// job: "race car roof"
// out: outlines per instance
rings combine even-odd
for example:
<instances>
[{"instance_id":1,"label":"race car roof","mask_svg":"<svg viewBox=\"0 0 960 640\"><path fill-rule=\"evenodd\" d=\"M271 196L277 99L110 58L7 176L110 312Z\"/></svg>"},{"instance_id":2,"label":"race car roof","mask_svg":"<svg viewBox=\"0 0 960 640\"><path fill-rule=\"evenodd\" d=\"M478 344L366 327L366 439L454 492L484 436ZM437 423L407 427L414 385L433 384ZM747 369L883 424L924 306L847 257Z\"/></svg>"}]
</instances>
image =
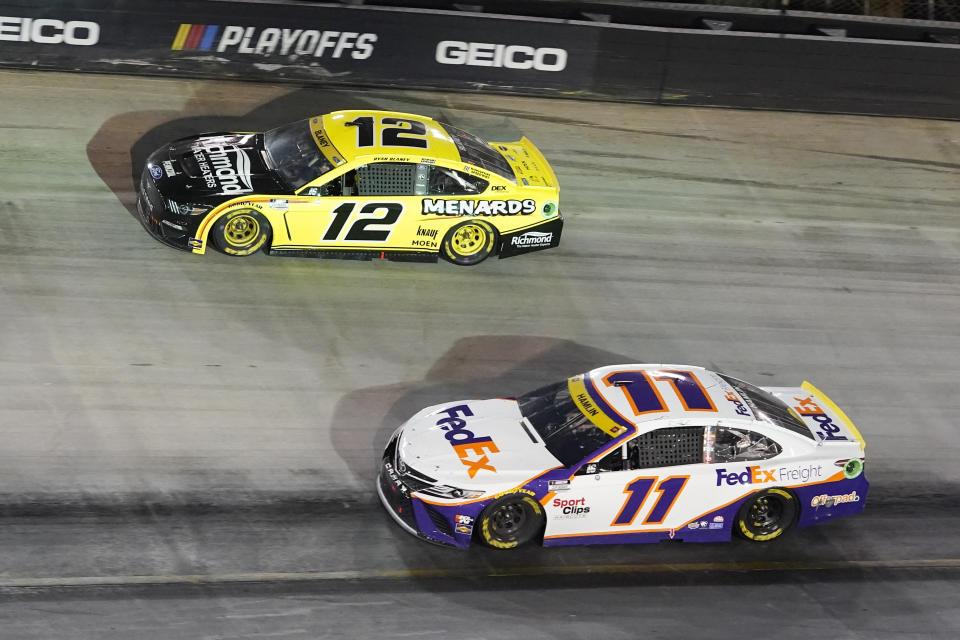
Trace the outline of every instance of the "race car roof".
<instances>
[{"instance_id":1,"label":"race car roof","mask_svg":"<svg viewBox=\"0 0 960 640\"><path fill-rule=\"evenodd\" d=\"M637 425L641 432L658 427L657 421L667 418L674 419L694 418L702 420L737 419L754 419L753 413L732 387L717 374L701 367L665 364L628 364L609 366L595 369L584 375L587 391L599 409L617 423L625 426L630 424Z\"/></svg>"},{"instance_id":2,"label":"race car roof","mask_svg":"<svg viewBox=\"0 0 960 640\"><path fill-rule=\"evenodd\" d=\"M399 155L417 159L424 157L461 162L461 156L452 139L438 122L425 116L399 112L367 110L344 110L326 114L321 117L323 130L330 142L348 162L360 156L373 155L385 155L395 159Z\"/></svg>"}]
</instances>

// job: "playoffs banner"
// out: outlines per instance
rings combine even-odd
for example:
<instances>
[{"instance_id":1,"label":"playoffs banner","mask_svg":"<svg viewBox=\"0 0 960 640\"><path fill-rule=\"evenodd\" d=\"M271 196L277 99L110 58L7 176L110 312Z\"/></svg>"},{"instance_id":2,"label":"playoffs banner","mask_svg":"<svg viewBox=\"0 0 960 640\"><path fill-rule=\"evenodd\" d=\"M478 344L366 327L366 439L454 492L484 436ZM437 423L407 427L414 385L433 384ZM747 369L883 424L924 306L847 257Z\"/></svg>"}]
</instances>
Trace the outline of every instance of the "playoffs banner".
<instances>
[{"instance_id":1,"label":"playoffs banner","mask_svg":"<svg viewBox=\"0 0 960 640\"><path fill-rule=\"evenodd\" d=\"M313 84L456 89L680 104L910 116L960 119L960 46L952 44L668 28L539 19L460 12L283 2L120 0L0 0L0 66L27 68L274 81L289 80Z\"/></svg>"},{"instance_id":2,"label":"playoffs banner","mask_svg":"<svg viewBox=\"0 0 960 640\"><path fill-rule=\"evenodd\" d=\"M305 3L193 2L162 2L139 0L40 2L0 2L0 64L34 68L275 80L282 79L349 84L460 88L490 88L523 92L590 92L599 34L589 26L462 13L359 7L331 7Z\"/></svg>"}]
</instances>

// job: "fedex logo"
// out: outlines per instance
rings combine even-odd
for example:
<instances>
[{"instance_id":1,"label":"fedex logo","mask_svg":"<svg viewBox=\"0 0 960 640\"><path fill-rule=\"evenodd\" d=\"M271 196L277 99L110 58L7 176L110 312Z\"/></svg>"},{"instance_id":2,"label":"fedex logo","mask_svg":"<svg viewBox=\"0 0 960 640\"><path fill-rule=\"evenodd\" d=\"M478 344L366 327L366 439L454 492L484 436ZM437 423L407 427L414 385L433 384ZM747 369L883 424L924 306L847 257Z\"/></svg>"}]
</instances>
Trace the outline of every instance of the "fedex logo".
<instances>
[{"instance_id":1,"label":"fedex logo","mask_svg":"<svg viewBox=\"0 0 960 640\"><path fill-rule=\"evenodd\" d=\"M735 412L740 415L749 416L750 412L738 396L731 391L725 394L724 398L730 402L733 403Z\"/></svg>"},{"instance_id":2,"label":"fedex logo","mask_svg":"<svg viewBox=\"0 0 960 640\"><path fill-rule=\"evenodd\" d=\"M491 464L488 455L484 452L498 453L499 449L490 437L477 437L473 432L466 429L467 421L458 416L474 416L468 405L458 405L438 412L446 415L435 423L447 432L443 435L451 444L463 464L468 467L468 474L471 479L481 470L485 469L496 473L496 468Z\"/></svg>"},{"instance_id":3,"label":"fedex logo","mask_svg":"<svg viewBox=\"0 0 960 640\"><path fill-rule=\"evenodd\" d=\"M819 426L819 430L815 433L823 440L845 441L849 439L842 435L837 435L841 430L823 410L814 402L812 398L799 398L795 397L794 400L800 404L793 409L803 416L813 419Z\"/></svg>"},{"instance_id":4,"label":"fedex logo","mask_svg":"<svg viewBox=\"0 0 960 640\"><path fill-rule=\"evenodd\" d=\"M741 484L756 484L776 481L775 469L761 469L756 466L748 466L742 473L729 472L724 468L716 469L717 478L716 481L716 486L720 486L724 483L731 486Z\"/></svg>"}]
</instances>

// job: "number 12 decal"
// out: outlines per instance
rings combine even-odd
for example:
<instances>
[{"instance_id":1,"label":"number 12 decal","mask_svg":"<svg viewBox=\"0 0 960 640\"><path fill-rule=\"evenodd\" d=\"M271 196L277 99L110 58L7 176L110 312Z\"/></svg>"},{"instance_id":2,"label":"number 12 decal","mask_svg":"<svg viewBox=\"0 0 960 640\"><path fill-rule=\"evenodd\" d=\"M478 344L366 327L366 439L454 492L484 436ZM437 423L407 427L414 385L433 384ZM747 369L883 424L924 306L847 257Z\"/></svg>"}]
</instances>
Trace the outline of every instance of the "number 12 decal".
<instances>
[{"instance_id":1,"label":"number 12 decal","mask_svg":"<svg viewBox=\"0 0 960 640\"><path fill-rule=\"evenodd\" d=\"M386 210L385 216L378 218L360 218L354 221L342 241L385 242L393 229L366 229L370 226L387 226L396 223L403 211L403 205L399 203L368 203L360 209L359 214L368 214L375 213L379 210ZM339 238L346 223L356 207L357 203L345 202L332 211L334 218L321 239L326 242L335 241Z\"/></svg>"},{"instance_id":2,"label":"number 12 decal","mask_svg":"<svg viewBox=\"0 0 960 640\"><path fill-rule=\"evenodd\" d=\"M658 479L657 477L639 477L628 484L623 491L628 497L610 526L623 526L632 525ZM662 524L670 510L676 501L690 476L670 476L659 482L655 489L660 495L641 524L645 525Z\"/></svg>"},{"instance_id":3,"label":"number 12 decal","mask_svg":"<svg viewBox=\"0 0 960 640\"><path fill-rule=\"evenodd\" d=\"M392 117L380 117L380 145L383 146L419 148L424 149L428 148L427 131L426 125L422 122L411 119ZM357 147L374 147L374 118L370 116L360 116L344 125L357 127Z\"/></svg>"}]
</instances>

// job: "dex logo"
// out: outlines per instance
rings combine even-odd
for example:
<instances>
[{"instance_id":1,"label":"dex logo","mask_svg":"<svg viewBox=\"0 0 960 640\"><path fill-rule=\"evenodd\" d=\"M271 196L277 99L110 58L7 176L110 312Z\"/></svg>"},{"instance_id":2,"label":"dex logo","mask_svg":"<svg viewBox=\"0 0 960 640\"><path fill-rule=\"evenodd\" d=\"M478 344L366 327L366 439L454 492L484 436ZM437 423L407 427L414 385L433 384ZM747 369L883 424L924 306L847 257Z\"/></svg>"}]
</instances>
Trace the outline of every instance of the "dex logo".
<instances>
[{"instance_id":1,"label":"dex logo","mask_svg":"<svg viewBox=\"0 0 960 640\"><path fill-rule=\"evenodd\" d=\"M473 432L466 429L467 421L457 416L474 416L468 405L458 405L443 410L438 413L447 415L437 420L436 425L446 432L444 436L451 444L463 464L468 467L468 474L471 479L481 470L485 469L497 473L496 468L492 465L485 451L492 453L498 453L499 449L490 437L477 437Z\"/></svg>"},{"instance_id":2,"label":"dex logo","mask_svg":"<svg viewBox=\"0 0 960 640\"><path fill-rule=\"evenodd\" d=\"M725 484L732 486L742 484L757 484L776 481L775 473L775 469L761 469L756 466L748 466L742 473L729 472L724 468L716 469L717 476L716 487Z\"/></svg>"}]
</instances>

